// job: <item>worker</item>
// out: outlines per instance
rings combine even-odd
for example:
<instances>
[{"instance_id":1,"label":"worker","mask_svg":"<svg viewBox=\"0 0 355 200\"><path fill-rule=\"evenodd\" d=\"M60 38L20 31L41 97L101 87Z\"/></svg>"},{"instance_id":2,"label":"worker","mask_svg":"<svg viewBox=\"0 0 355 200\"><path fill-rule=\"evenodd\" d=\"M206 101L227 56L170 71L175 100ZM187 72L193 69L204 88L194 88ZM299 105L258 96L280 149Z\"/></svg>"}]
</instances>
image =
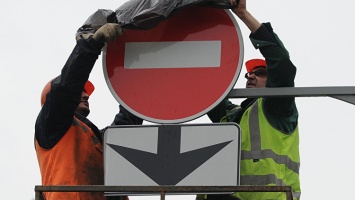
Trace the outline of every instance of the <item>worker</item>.
<instances>
[{"instance_id":1,"label":"worker","mask_svg":"<svg viewBox=\"0 0 355 200\"><path fill-rule=\"evenodd\" d=\"M90 112L88 99L94 90L94 86L88 79L91 72L104 44L114 41L118 36L122 35L122 30L118 24L114 23L107 23L93 33L88 34L78 35L76 44L66 63L62 69L60 75L48 82L44 88L41 95L41 109L38 115L35 125L35 147L41 174L42 185L104 185L104 180L102 136L103 131L98 129L87 117ZM106 199L103 192L44 192L43 198L47 200L60 200L64 199L77 200L81 199L90 200L101 200ZM125 113L122 111L115 117L123 120L117 120L118 124L124 121ZM127 195L119 198L127 200Z\"/></svg>"},{"instance_id":2,"label":"worker","mask_svg":"<svg viewBox=\"0 0 355 200\"><path fill-rule=\"evenodd\" d=\"M224 100L207 114L213 123L224 122L234 122L239 124L241 128L241 148L240 181L240 185L279 186L291 186L292 190L292 195L294 199L300 199L301 192L300 188L299 171L300 160L299 151L298 114L294 97L276 97L272 98L249 98L243 101L240 106L234 104L227 99ZM239 4L234 0L229 0L231 4L236 6L232 10L238 17L251 31L250 38L253 45L256 49L259 49L264 58L262 59L252 59L246 62L247 73L245 75L247 88L282 87L294 87L294 80L296 73L296 68L290 60L289 54L277 35L273 31L271 24L266 22L262 24L251 15L246 8L246 0L240 0ZM218 200L238 199L245 200L264 200L268 199L277 200L285 200L287 195L283 192L237 192L230 195L226 194L214 195L197 195L197 199Z\"/></svg>"}]
</instances>

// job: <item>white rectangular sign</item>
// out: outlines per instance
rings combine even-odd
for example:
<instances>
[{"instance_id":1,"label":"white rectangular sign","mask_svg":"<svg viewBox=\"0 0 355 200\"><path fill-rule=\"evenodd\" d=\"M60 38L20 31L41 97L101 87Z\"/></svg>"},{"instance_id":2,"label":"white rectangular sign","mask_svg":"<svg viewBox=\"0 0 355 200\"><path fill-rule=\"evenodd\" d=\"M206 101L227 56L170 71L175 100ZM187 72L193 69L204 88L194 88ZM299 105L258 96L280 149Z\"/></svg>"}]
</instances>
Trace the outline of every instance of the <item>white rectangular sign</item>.
<instances>
[{"instance_id":1,"label":"white rectangular sign","mask_svg":"<svg viewBox=\"0 0 355 200\"><path fill-rule=\"evenodd\" d=\"M105 185L120 186L155 186L164 185L187 186L235 186L239 185L240 134L240 129L238 125L234 123L222 123L218 124L190 124L182 125L178 124L166 125L119 126L108 127L104 136L104 153Z\"/></svg>"},{"instance_id":2,"label":"white rectangular sign","mask_svg":"<svg viewBox=\"0 0 355 200\"><path fill-rule=\"evenodd\" d=\"M125 48L124 69L136 69L159 68L187 68L210 67L220 67L221 53L221 41L181 41L177 42L128 42L125 44Z\"/></svg>"}]
</instances>

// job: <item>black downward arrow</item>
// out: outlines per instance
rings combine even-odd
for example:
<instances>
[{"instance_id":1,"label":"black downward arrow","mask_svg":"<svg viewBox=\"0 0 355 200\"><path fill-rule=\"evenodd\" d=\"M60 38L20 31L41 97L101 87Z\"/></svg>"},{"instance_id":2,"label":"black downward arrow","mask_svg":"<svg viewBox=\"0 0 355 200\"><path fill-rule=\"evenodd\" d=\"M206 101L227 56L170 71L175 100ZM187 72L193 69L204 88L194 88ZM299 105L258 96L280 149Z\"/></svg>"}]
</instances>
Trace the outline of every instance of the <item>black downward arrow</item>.
<instances>
[{"instance_id":1,"label":"black downward arrow","mask_svg":"<svg viewBox=\"0 0 355 200\"><path fill-rule=\"evenodd\" d=\"M231 142L232 140L187 152L183 153L180 153L181 141L181 126L170 125L166 126L163 125L158 127L158 150L157 154L129 148L106 143L114 150L149 177L159 185L175 185L213 156Z\"/></svg>"}]
</instances>

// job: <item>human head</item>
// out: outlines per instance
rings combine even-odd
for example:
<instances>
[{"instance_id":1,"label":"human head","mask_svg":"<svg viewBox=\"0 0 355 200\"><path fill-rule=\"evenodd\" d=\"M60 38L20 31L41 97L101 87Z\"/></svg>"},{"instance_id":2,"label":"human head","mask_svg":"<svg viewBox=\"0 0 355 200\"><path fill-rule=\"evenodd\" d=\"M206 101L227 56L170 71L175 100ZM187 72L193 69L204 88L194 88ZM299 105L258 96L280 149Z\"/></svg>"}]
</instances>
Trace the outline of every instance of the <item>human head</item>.
<instances>
[{"instance_id":1,"label":"human head","mask_svg":"<svg viewBox=\"0 0 355 200\"><path fill-rule=\"evenodd\" d=\"M247 71L246 75L244 76L247 78L246 87L249 88L262 88L266 86L266 78L267 80L266 73L266 61L262 59L253 59L249 60L245 63Z\"/></svg>"},{"instance_id":2,"label":"human head","mask_svg":"<svg viewBox=\"0 0 355 200\"><path fill-rule=\"evenodd\" d=\"M87 101L89 97L93 92L95 88L93 84L88 80L85 84L84 89L81 96L81 100L77 108L77 111L81 113L82 115L87 116L89 113L90 112L89 107L88 101ZM46 97L51 88L52 82L55 79L51 79L45 86L42 91L41 96L41 106L43 106L46 100ZM83 111L83 112L81 111L82 109Z\"/></svg>"}]
</instances>

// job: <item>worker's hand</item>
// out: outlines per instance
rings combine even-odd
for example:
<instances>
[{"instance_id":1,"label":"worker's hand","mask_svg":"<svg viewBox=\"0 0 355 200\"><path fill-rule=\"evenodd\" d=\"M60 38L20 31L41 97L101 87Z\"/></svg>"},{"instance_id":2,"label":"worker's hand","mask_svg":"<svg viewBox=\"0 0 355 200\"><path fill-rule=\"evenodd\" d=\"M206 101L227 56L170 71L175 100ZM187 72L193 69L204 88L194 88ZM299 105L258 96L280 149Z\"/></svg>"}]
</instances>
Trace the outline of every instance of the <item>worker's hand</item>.
<instances>
[{"instance_id":1,"label":"worker's hand","mask_svg":"<svg viewBox=\"0 0 355 200\"><path fill-rule=\"evenodd\" d=\"M246 7L246 1L248 0L229 0L229 1L232 6L237 6L233 8L232 7L232 11L242 20L252 33L255 33L261 25L261 23L250 13L248 11Z\"/></svg>"},{"instance_id":2,"label":"worker's hand","mask_svg":"<svg viewBox=\"0 0 355 200\"><path fill-rule=\"evenodd\" d=\"M115 23L107 23L101 27L94 33L93 38L94 39L99 42L104 42L108 43L113 41L116 40L117 37L122 35L122 30L119 24Z\"/></svg>"},{"instance_id":3,"label":"worker's hand","mask_svg":"<svg viewBox=\"0 0 355 200\"><path fill-rule=\"evenodd\" d=\"M229 0L229 1L232 6L236 6L231 10L240 18L244 16L242 15L244 15L246 11L247 13L246 6L246 0Z\"/></svg>"}]
</instances>

